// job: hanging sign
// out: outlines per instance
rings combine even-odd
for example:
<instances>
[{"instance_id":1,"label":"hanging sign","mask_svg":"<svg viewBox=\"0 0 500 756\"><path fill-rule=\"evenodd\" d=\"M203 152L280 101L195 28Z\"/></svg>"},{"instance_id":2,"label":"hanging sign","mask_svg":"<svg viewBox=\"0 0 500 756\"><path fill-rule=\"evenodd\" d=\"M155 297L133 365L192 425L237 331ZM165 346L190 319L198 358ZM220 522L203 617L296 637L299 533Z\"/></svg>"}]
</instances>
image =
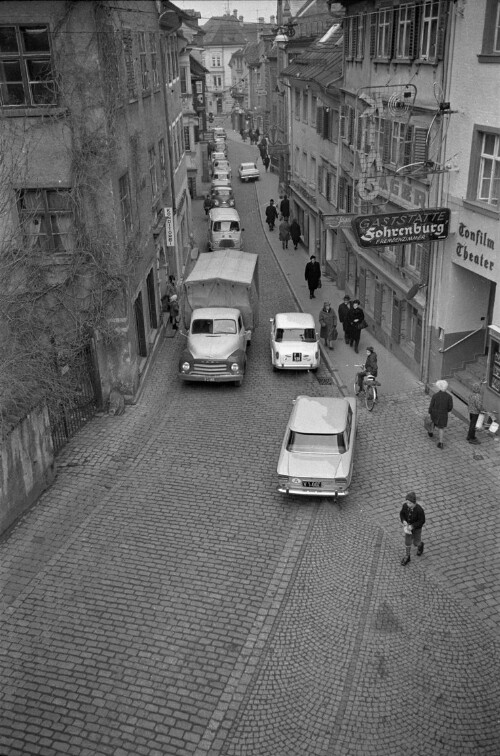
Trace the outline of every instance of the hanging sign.
<instances>
[{"instance_id":1,"label":"hanging sign","mask_svg":"<svg viewBox=\"0 0 500 756\"><path fill-rule=\"evenodd\" d=\"M415 242L438 241L446 239L449 232L450 212L449 208L437 208L427 209L423 208L413 211L354 217L352 221L352 227L355 233L359 244L363 247L371 247L400 244L405 244Z\"/></svg>"},{"instance_id":2,"label":"hanging sign","mask_svg":"<svg viewBox=\"0 0 500 756\"><path fill-rule=\"evenodd\" d=\"M165 218L166 220L165 224L166 234L166 243L168 247L175 247L175 233L174 222L173 207L164 207Z\"/></svg>"}]
</instances>

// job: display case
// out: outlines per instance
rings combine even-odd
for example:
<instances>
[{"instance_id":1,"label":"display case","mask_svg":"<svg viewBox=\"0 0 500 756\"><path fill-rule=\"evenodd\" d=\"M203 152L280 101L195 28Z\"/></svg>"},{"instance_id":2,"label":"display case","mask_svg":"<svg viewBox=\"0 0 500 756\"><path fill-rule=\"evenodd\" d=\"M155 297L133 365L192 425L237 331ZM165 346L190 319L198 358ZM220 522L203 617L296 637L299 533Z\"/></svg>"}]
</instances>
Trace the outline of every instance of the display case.
<instances>
[{"instance_id":1,"label":"display case","mask_svg":"<svg viewBox=\"0 0 500 756\"><path fill-rule=\"evenodd\" d=\"M488 387L497 394L500 395L500 342L494 339L491 339L490 344L490 367L488 379Z\"/></svg>"}]
</instances>

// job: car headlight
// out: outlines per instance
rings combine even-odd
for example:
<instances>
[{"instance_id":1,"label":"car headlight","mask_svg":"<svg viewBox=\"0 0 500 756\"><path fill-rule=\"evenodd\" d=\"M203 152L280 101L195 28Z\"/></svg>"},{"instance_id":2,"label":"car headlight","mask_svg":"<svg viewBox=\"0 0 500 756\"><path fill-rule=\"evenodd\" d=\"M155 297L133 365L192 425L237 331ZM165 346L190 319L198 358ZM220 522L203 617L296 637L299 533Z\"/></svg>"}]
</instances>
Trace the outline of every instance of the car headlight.
<instances>
[{"instance_id":1,"label":"car headlight","mask_svg":"<svg viewBox=\"0 0 500 756\"><path fill-rule=\"evenodd\" d=\"M295 477L291 479L291 483L296 485L300 485L301 483L302 482L300 478Z\"/></svg>"},{"instance_id":2,"label":"car headlight","mask_svg":"<svg viewBox=\"0 0 500 756\"><path fill-rule=\"evenodd\" d=\"M240 367L238 363L237 362L233 362L230 367L231 372L234 373L238 373L240 369Z\"/></svg>"},{"instance_id":3,"label":"car headlight","mask_svg":"<svg viewBox=\"0 0 500 756\"><path fill-rule=\"evenodd\" d=\"M234 204L234 200L229 200L229 206L233 207L235 203Z\"/></svg>"},{"instance_id":4,"label":"car headlight","mask_svg":"<svg viewBox=\"0 0 500 756\"><path fill-rule=\"evenodd\" d=\"M214 207L215 206L219 206L219 201L217 200L213 200Z\"/></svg>"},{"instance_id":5,"label":"car headlight","mask_svg":"<svg viewBox=\"0 0 500 756\"><path fill-rule=\"evenodd\" d=\"M181 368L182 372L186 373L190 372L191 368L191 364L187 361L186 361L182 363Z\"/></svg>"},{"instance_id":6,"label":"car headlight","mask_svg":"<svg viewBox=\"0 0 500 756\"><path fill-rule=\"evenodd\" d=\"M280 355L278 351L277 350L275 354L275 358L278 362L280 358Z\"/></svg>"}]
</instances>

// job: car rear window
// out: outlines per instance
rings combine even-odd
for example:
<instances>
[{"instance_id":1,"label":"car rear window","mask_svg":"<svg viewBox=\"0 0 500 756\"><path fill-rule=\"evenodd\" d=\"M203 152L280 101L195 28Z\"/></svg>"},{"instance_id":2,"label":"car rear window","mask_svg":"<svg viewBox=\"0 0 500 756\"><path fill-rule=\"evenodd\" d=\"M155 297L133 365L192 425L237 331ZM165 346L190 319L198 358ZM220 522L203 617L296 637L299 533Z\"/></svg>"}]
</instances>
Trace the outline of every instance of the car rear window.
<instances>
[{"instance_id":1,"label":"car rear window","mask_svg":"<svg viewBox=\"0 0 500 756\"><path fill-rule=\"evenodd\" d=\"M213 224L213 232L220 232L239 231L239 223L236 221L215 221Z\"/></svg>"},{"instance_id":2,"label":"car rear window","mask_svg":"<svg viewBox=\"0 0 500 756\"><path fill-rule=\"evenodd\" d=\"M287 444L287 451L292 452L329 454L343 454L346 450L343 433L329 434L308 434L291 431L289 437Z\"/></svg>"},{"instance_id":3,"label":"car rear window","mask_svg":"<svg viewBox=\"0 0 500 756\"><path fill-rule=\"evenodd\" d=\"M312 343L316 341L316 336L315 329L290 328L286 329L278 328L276 331L276 342L299 341L303 341L308 343Z\"/></svg>"}]
</instances>

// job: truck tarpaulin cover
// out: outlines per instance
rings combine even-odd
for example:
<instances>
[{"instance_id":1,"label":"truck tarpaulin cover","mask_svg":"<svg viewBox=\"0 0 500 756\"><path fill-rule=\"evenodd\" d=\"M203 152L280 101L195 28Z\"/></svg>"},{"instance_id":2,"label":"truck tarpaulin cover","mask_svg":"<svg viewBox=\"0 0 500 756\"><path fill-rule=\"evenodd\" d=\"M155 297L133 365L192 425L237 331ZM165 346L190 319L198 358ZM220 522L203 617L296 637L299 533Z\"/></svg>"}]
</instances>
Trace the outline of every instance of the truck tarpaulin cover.
<instances>
[{"instance_id":1,"label":"truck tarpaulin cover","mask_svg":"<svg viewBox=\"0 0 500 756\"><path fill-rule=\"evenodd\" d=\"M258 255L236 250L222 249L209 253L204 253L198 259L193 269L184 282L183 311L184 322L188 328L193 309L207 307L233 307L240 310L246 328L254 329L258 324Z\"/></svg>"}]
</instances>

